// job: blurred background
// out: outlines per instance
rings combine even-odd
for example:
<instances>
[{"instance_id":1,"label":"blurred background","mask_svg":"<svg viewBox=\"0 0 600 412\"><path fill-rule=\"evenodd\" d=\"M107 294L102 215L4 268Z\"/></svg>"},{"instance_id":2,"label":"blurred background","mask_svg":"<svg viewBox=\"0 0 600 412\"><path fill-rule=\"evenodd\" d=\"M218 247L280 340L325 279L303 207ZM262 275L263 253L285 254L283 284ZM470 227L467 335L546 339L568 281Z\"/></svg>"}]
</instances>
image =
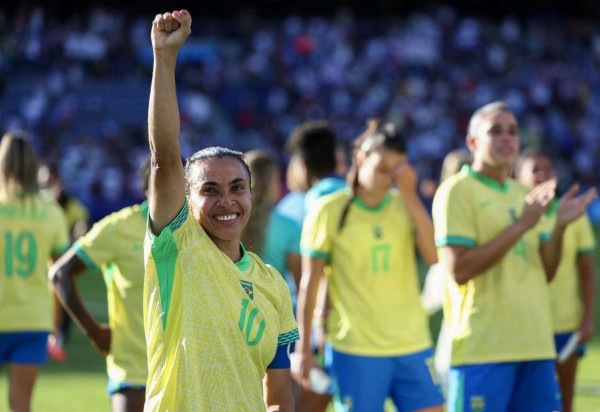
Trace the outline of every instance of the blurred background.
<instances>
[{"instance_id":1,"label":"blurred background","mask_svg":"<svg viewBox=\"0 0 600 412\"><path fill-rule=\"evenodd\" d=\"M178 83L182 119L181 140L185 156L206 145L221 145L240 150L269 148L286 164L282 147L291 128L308 118L327 118L347 143L358 135L369 116L382 117L401 126L410 140L409 152L423 182L423 197L428 200L436 186L442 159L447 152L463 145L468 117L478 107L493 100L504 99L519 117L523 146L542 146L555 154L562 188L577 180L585 187L600 183L600 3L593 0L553 1L518 0L502 1L468 0L449 2L405 0L337 1L223 0L218 2L114 1L4 1L0 9L0 129L22 128L32 133L45 160L57 162L67 190L88 205L94 221L143 197L137 184L137 166L147 151L146 118L152 59L149 31L155 13L186 7L193 15L192 37L179 54ZM591 218L600 225L600 201L590 207Z\"/></svg>"},{"instance_id":2,"label":"blurred background","mask_svg":"<svg viewBox=\"0 0 600 412\"><path fill-rule=\"evenodd\" d=\"M287 1L280 0L162 1L2 1L0 8L0 130L21 128L31 133L43 161L57 164L66 191L80 199L89 210L93 221L144 198L138 185L138 166L148 151L146 121L152 61L150 27L155 14L186 7L193 15L192 34L179 54L178 72L179 102L182 119L181 142L184 156L211 144L242 150L265 148L276 154L283 168L287 160L283 147L290 130L305 119L327 118L348 145L363 129L367 117L380 117L399 125L409 139L409 156L420 176L423 199L430 201L437 186L442 159L449 151L463 146L468 120L475 108L495 100L505 100L519 118L523 147L543 147L555 157L562 191L572 183L600 187L600 2L596 0L466 0L449 2L421 0ZM109 411L104 361L77 329L69 345L69 360L44 368L34 398L35 411ZM578 374L576 410L582 412L600 411L600 342L594 340ZM83 277L81 289L87 305L97 318L106 319L106 292L101 277ZM600 200L588 211L600 234ZM0 406L6 398L6 374L0 374ZM434 335L440 318L432 320ZM596 253L596 268L600 267L600 254Z\"/></svg>"}]
</instances>

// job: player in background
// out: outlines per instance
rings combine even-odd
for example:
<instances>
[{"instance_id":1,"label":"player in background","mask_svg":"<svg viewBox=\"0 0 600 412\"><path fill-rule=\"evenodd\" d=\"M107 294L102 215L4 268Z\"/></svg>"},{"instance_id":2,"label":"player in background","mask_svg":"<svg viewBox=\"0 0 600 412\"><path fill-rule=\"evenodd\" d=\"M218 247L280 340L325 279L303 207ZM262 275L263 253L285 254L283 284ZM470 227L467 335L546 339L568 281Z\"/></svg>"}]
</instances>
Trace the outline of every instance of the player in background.
<instances>
[{"instance_id":1,"label":"player in background","mask_svg":"<svg viewBox=\"0 0 600 412\"><path fill-rule=\"evenodd\" d=\"M531 190L509 177L518 155L520 142L517 119L503 102L493 102L477 110L470 119L466 142L473 155L472 165L463 167L462 171L442 183L434 196L433 215L439 259L452 278L447 287L453 289L445 295L444 318L452 334L452 366L449 379L448 411L524 412L560 410L560 395L555 376L554 348L547 282L553 278L560 259L563 234L568 223L580 216L595 195L594 190L575 198L576 188L572 188L563 196L554 225L542 217L554 196L556 181L550 180Z\"/></svg>"},{"instance_id":2,"label":"player in background","mask_svg":"<svg viewBox=\"0 0 600 412\"><path fill-rule=\"evenodd\" d=\"M425 279L422 291L420 297L421 302L425 310L430 316L438 312L443 309L444 296L449 290L445 285L449 281L448 275L441 263L437 262L429 267ZM448 330L448 325L442 319L435 349L434 360L434 365L438 379L445 393L447 393L448 374L450 368L451 346L450 334ZM444 158L442 165L440 176L440 183L459 172L464 165L471 163L471 153L466 149L461 148L450 151Z\"/></svg>"},{"instance_id":3,"label":"player in background","mask_svg":"<svg viewBox=\"0 0 600 412\"><path fill-rule=\"evenodd\" d=\"M69 247L69 240L66 219L58 203L40 196L37 183L38 159L26 134L21 131L8 131L0 142L0 227L2 231L0 244L0 367L8 365L8 402L10 411L27 412L31 409L32 392L40 368L47 360L46 348L50 332L55 330L58 325L53 323L54 304L48 284L48 265Z\"/></svg>"},{"instance_id":4,"label":"player in background","mask_svg":"<svg viewBox=\"0 0 600 412\"><path fill-rule=\"evenodd\" d=\"M289 370L289 345L297 340L298 334L288 287L279 273L241 245L241 233L250 218L251 208L251 175L242 153L218 147L200 150L189 158L185 168L181 166L179 140L180 120L176 94L175 69L178 52L190 33L192 20L189 12L182 10L157 15L153 21L151 34L154 62L149 104L148 127L152 166L149 196L149 225L145 243L144 317L149 369L145 408L149 410L206 411L245 410L251 411L268 410L291 411L293 407Z\"/></svg>"},{"instance_id":5,"label":"player in background","mask_svg":"<svg viewBox=\"0 0 600 412\"><path fill-rule=\"evenodd\" d=\"M66 192L62 179L59 173L57 164L53 162L47 162L40 165L38 172L38 182L41 192L57 202L62 208L65 214L70 235L71 244L88 231L90 219L89 211L86 207L80 200ZM57 302L56 308L58 310L56 314L58 324L60 325L55 334L50 336L48 347L48 353L50 358L57 361L64 361L67 357L67 352L65 346L69 338L71 325L70 318L65 309Z\"/></svg>"},{"instance_id":6,"label":"player in background","mask_svg":"<svg viewBox=\"0 0 600 412\"><path fill-rule=\"evenodd\" d=\"M308 120L295 127L291 132L285 147L290 156L290 162L288 168L288 180L296 180L306 191L302 198L293 192L282 199L277 206L276 212L285 215L290 214L291 209L302 210L298 216L296 229L298 255L300 251L300 239L304 218L319 198L346 187L345 177L347 166L346 154L343 146L334 130L326 120ZM322 367L324 360L325 321L328 311L327 288L326 278L323 277L319 287L319 295L315 311L316 313L313 332L313 349ZM296 411L319 412L325 411L331 400L330 389L323 393L316 393L310 388L294 384L296 405ZM293 292L296 299L300 280L299 275ZM300 209L293 201L302 202ZM297 265L301 272L301 262Z\"/></svg>"},{"instance_id":7,"label":"player in background","mask_svg":"<svg viewBox=\"0 0 600 412\"><path fill-rule=\"evenodd\" d=\"M287 261L285 257L288 251L294 249L293 243L294 239L287 236L288 232L284 226L280 226L275 220L279 218L272 211L281 197L281 175L276 157L268 151L257 149L244 154L252 176L252 212L248 223L242 233L242 242L247 251L251 251L260 256L265 262L270 264L283 274L288 271ZM282 257L276 261L268 261L264 258L267 249L274 246L278 246L283 250L277 255ZM271 246L270 241L277 244ZM287 224L291 219L286 219Z\"/></svg>"},{"instance_id":8,"label":"player in background","mask_svg":"<svg viewBox=\"0 0 600 412\"><path fill-rule=\"evenodd\" d=\"M328 359L334 384L334 405L338 411L370 411L383 410L385 400L389 395L398 409L408 411L442 411L443 397L432 367L432 344L426 315L419 301L419 287L415 251L415 247L428 264L436 261L432 222L417 192L417 176L408 162L404 138L392 125L370 121L364 133L356 139L352 168L348 175L348 189L323 197L308 214L303 227L302 238L303 272L298 300L298 316L301 338L296 347L296 358L292 365L294 377L303 385L310 386L310 371L317 366L310 345L312 324L320 279L327 272L329 298L332 305L327 320Z\"/></svg>"},{"instance_id":9,"label":"player in background","mask_svg":"<svg viewBox=\"0 0 600 412\"><path fill-rule=\"evenodd\" d=\"M144 201L111 214L97 222L88 233L78 239L73 245L51 268L50 277L55 293L65 309L100 353L106 357L108 380L107 390L111 398L112 410L116 412L137 412L143 410L147 375L147 362L142 310L144 271L143 244L148 213L148 204ZM102 274L106 286L108 307L108 325L98 323L89 312L82 301L77 286L76 277L85 274ZM150 157L141 166L141 191L147 196L150 167Z\"/></svg>"},{"instance_id":10,"label":"player in background","mask_svg":"<svg viewBox=\"0 0 600 412\"><path fill-rule=\"evenodd\" d=\"M593 255L596 245L592 225L587 215L583 214L565 229L563 241L561 261L554 278L549 286L555 344L557 353L561 353L568 341L577 333L578 344L575 351L565 359L558 359L557 367L563 407L563 412L571 412L573 408L574 389L578 362L585 352L585 343L592 338L594 330L594 306L596 285ZM550 156L540 150L526 150L518 159L515 169L515 174L518 181L531 188L556 177L554 166ZM557 218L558 199L554 198L546 215L553 220Z\"/></svg>"}]
</instances>

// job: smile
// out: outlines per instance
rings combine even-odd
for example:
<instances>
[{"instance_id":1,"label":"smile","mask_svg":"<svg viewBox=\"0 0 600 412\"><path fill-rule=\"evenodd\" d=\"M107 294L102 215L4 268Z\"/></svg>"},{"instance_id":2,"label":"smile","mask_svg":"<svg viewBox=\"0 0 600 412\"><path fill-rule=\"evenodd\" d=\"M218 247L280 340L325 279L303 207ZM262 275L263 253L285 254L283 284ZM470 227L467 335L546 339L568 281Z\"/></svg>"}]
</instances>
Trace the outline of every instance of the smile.
<instances>
[{"instance_id":1,"label":"smile","mask_svg":"<svg viewBox=\"0 0 600 412\"><path fill-rule=\"evenodd\" d=\"M216 216L215 219L221 221L227 221L234 220L237 216L237 214L228 214L226 215Z\"/></svg>"}]
</instances>

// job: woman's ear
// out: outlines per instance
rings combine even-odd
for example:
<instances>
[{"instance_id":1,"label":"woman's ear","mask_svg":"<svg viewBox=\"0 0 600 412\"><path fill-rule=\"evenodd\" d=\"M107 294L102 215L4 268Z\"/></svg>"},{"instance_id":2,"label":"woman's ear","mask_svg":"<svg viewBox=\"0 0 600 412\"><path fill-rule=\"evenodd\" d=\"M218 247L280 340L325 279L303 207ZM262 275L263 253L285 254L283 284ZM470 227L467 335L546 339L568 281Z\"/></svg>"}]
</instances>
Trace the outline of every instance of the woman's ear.
<instances>
[{"instance_id":1,"label":"woman's ear","mask_svg":"<svg viewBox=\"0 0 600 412\"><path fill-rule=\"evenodd\" d=\"M477 146L477 139L476 137L471 135L467 135L465 141L466 141L466 145L472 154L475 150Z\"/></svg>"}]
</instances>

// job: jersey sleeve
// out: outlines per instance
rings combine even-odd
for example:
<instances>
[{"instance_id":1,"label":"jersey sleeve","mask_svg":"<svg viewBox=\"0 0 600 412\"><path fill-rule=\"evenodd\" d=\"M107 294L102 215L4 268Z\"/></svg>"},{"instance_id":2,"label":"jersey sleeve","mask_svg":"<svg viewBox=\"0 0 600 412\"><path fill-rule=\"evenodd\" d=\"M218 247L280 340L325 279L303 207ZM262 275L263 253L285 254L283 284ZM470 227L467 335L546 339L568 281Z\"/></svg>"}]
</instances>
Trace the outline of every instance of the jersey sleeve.
<instances>
[{"instance_id":1,"label":"jersey sleeve","mask_svg":"<svg viewBox=\"0 0 600 412\"><path fill-rule=\"evenodd\" d=\"M593 253L596 247L596 243L594 234L591 222L588 216L584 214L584 215L577 219L573 224L577 225L577 254L588 254Z\"/></svg>"},{"instance_id":2,"label":"jersey sleeve","mask_svg":"<svg viewBox=\"0 0 600 412\"><path fill-rule=\"evenodd\" d=\"M95 224L90 231L78 239L74 244L75 251L78 257L89 267L93 269L99 269L105 263L113 261L116 250L115 243L117 240L117 234L116 227L113 216L109 215Z\"/></svg>"},{"instance_id":3,"label":"jersey sleeve","mask_svg":"<svg viewBox=\"0 0 600 412\"><path fill-rule=\"evenodd\" d=\"M449 246L460 246L472 248L476 245L476 235L474 221L473 210L469 201L470 196L464 189L463 185L457 184L456 180L450 180L441 185L434 197L432 211L434 226L436 247Z\"/></svg>"},{"instance_id":4,"label":"jersey sleeve","mask_svg":"<svg viewBox=\"0 0 600 412\"><path fill-rule=\"evenodd\" d=\"M329 203L317 202L305 218L302 229L301 240L301 254L312 257L329 260L332 248L332 240L333 220L330 211Z\"/></svg>"},{"instance_id":5,"label":"jersey sleeve","mask_svg":"<svg viewBox=\"0 0 600 412\"><path fill-rule=\"evenodd\" d=\"M53 239L51 247L51 256L58 256L65 252L70 245L70 240L66 216L58 204L55 204L51 207L50 212L53 217L52 219L55 223L56 232Z\"/></svg>"}]
</instances>

